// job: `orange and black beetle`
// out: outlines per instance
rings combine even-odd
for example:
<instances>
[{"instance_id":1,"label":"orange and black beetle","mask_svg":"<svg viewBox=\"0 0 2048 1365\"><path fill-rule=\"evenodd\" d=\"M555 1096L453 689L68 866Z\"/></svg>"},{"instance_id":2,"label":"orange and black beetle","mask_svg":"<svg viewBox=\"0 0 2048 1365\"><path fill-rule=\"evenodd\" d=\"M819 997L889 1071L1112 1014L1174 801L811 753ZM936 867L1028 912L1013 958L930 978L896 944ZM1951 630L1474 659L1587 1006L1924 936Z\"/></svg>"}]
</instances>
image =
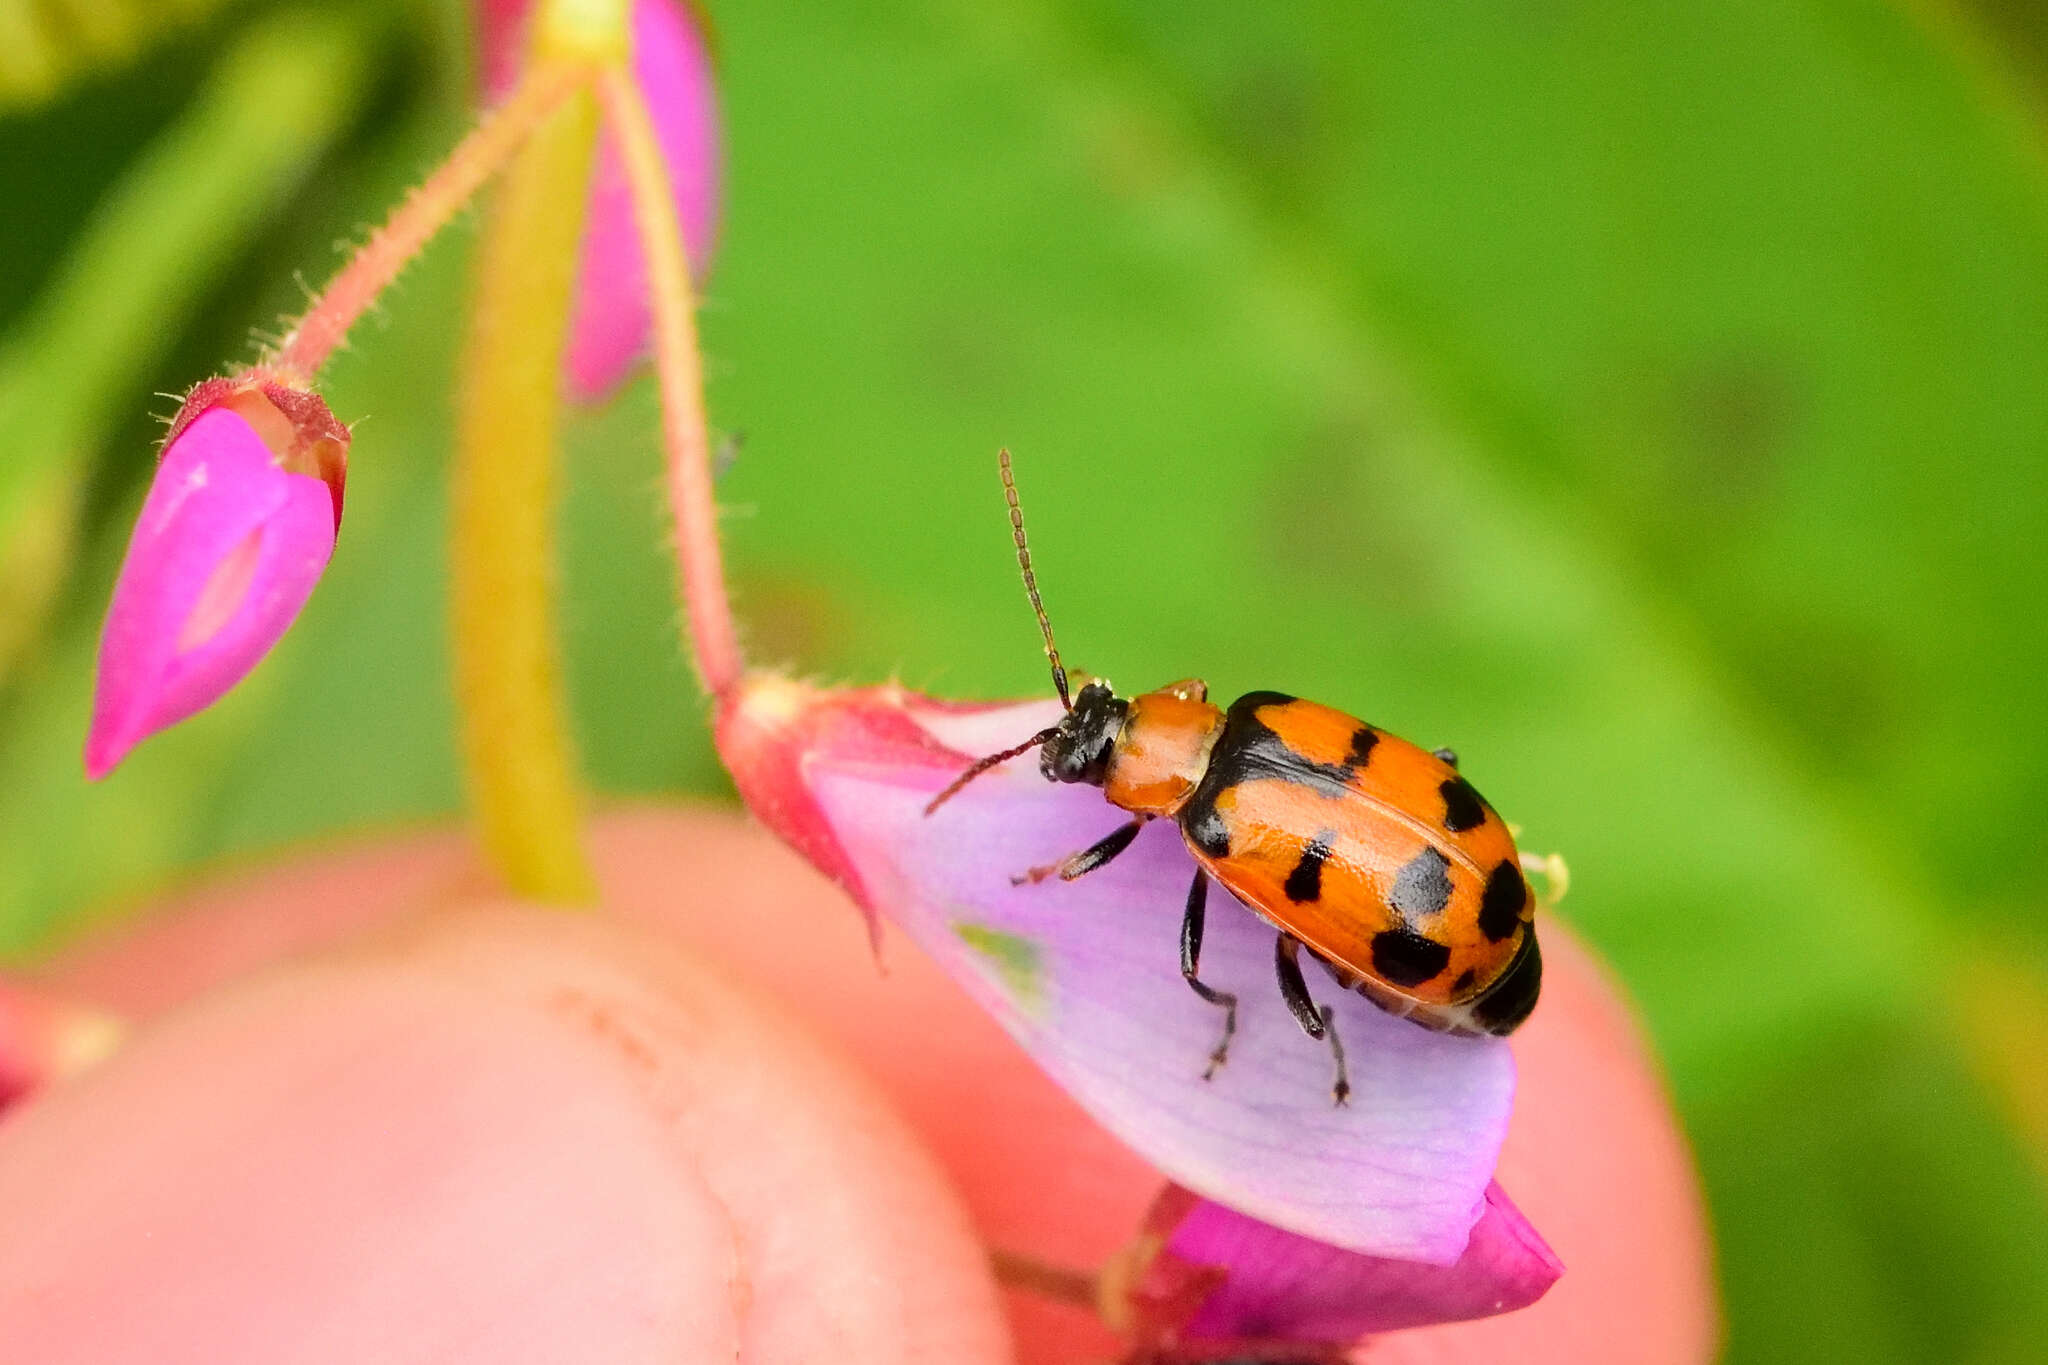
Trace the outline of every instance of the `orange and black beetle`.
<instances>
[{"instance_id":1,"label":"orange and black beetle","mask_svg":"<svg viewBox=\"0 0 2048 1365\"><path fill-rule=\"evenodd\" d=\"M1525 1021L1537 1001L1541 972L1531 894L1510 829L1459 772L1449 750L1427 751L1336 710L1276 692L1247 693L1224 711L1208 701L1205 683L1191 679L1125 700L1103 682L1088 682L1072 698L1032 570L1008 451L999 457L1018 557L1066 716L1020 745L975 763L929 804L928 814L986 769L1037 746L1047 780L1101 786L1109 802L1137 817L1085 850L1015 880L1076 879L1116 858L1153 817L1173 816L1198 866L1186 903L1181 936L1181 972L1197 995L1225 1010L1224 1034L1211 1058L1210 1075L1223 1061L1236 1026L1236 997L1203 984L1198 975L1207 884L1213 878L1279 932L1275 960L1281 992L1302 1030L1333 1045L1340 1104L1349 1090L1330 1012L1313 1004L1299 966L1303 949L1338 980L1388 1011L1439 1032L1506 1035Z\"/></svg>"}]
</instances>

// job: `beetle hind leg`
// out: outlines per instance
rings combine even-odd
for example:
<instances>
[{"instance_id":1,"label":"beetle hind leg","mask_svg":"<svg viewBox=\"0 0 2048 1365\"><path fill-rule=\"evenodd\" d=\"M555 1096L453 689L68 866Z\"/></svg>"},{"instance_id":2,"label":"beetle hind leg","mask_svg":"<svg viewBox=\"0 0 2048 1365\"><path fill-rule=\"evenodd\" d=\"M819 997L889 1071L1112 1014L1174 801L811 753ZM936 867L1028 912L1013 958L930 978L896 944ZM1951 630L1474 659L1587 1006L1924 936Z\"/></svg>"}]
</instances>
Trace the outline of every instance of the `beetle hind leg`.
<instances>
[{"instance_id":1,"label":"beetle hind leg","mask_svg":"<svg viewBox=\"0 0 2048 1365\"><path fill-rule=\"evenodd\" d=\"M1210 1055L1203 1077L1208 1081L1226 1061L1229 1047L1237 1027L1237 998L1235 994L1216 990L1199 980L1198 973L1205 918L1206 893L1208 881L1206 873L1198 868L1190 887L1181 929L1180 956L1181 973L1192 990L1205 1001L1224 1010L1225 1022L1221 1037Z\"/></svg>"},{"instance_id":2,"label":"beetle hind leg","mask_svg":"<svg viewBox=\"0 0 2048 1365\"><path fill-rule=\"evenodd\" d=\"M1334 1010L1328 1007L1318 1008L1309 993L1299 965L1300 940L1283 933L1276 940L1276 971L1282 995L1300 1027L1310 1038L1329 1041L1335 1067L1335 1077L1332 1089L1333 1102L1340 1107L1346 1105L1351 1090L1344 1050L1334 1025Z\"/></svg>"}]
</instances>

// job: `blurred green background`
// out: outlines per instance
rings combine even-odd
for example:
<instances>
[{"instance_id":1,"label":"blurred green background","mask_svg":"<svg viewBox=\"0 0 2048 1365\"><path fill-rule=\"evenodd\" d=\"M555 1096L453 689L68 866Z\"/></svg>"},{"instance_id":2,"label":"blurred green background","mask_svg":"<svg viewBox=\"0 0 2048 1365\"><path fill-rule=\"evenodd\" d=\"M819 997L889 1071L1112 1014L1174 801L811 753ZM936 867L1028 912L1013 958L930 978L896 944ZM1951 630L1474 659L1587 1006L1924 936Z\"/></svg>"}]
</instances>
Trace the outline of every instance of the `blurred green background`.
<instances>
[{"instance_id":1,"label":"blurred green background","mask_svg":"<svg viewBox=\"0 0 2048 1365\"><path fill-rule=\"evenodd\" d=\"M1047 594L1073 661L1136 686L1202 671L1222 694L1274 686L1339 704L1428 744L1455 743L1482 789L1576 872L1567 913L1626 979L1667 1064L1712 1205L1733 1360L2033 1360L2048 1350L2048 629L2048 21L2015 0L1730 0L1697 8L1576 0L1336 0L1263 6L1200 0L718 2L730 202L704 317L714 421L747 437L721 492L739 607L757 655L817 674L974 696L1042 693L1045 679L1004 536L991 454L1016 449ZM340 552L302 622L246 687L88 789L79 768L97 624L173 391L240 359L463 130L469 45L461 6L342 0L314 5L0 2L0 945L20 957L215 860L458 811L442 618L450 386L472 232L459 227L414 268L329 374L333 409L359 424ZM676 632L648 381L571 434L566 626L583 752L602 792L726 794Z\"/></svg>"}]
</instances>

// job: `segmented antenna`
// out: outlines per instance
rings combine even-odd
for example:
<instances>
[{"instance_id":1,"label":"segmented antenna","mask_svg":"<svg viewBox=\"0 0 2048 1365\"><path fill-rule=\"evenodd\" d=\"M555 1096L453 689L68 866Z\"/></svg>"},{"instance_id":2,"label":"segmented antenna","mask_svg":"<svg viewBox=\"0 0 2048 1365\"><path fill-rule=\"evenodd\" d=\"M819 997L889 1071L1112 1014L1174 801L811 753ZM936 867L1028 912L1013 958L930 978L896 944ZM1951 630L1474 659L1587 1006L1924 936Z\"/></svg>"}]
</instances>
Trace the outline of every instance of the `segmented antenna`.
<instances>
[{"instance_id":1,"label":"segmented antenna","mask_svg":"<svg viewBox=\"0 0 2048 1365\"><path fill-rule=\"evenodd\" d=\"M1054 641L1053 632L1036 583L1027 543L1021 506L1012 468L1010 452L1006 448L999 451L999 462L1018 559L1028 596L1040 626L1055 688L1065 710L1072 711L1067 676ZM1031 742L1044 742L1042 737ZM978 770L970 770L970 778Z\"/></svg>"},{"instance_id":2,"label":"segmented antenna","mask_svg":"<svg viewBox=\"0 0 2048 1365\"><path fill-rule=\"evenodd\" d=\"M991 768L1055 738L1060 733L1056 726L1042 730L1023 743L1014 747L978 760L929 802L924 812L927 817L975 778Z\"/></svg>"}]
</instances>

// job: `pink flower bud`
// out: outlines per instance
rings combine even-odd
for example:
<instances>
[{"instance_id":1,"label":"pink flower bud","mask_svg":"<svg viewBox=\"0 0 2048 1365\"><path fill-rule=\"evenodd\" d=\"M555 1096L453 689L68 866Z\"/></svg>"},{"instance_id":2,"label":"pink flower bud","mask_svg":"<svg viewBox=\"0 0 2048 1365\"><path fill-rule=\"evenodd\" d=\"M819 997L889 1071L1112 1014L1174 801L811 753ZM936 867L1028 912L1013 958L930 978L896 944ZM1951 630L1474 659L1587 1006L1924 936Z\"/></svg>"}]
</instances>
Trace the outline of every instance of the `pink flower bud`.
<instances>
[{"instance_id":1,"label":"pink flower bud","mask_svg":"<svg viewBox=\"0 0 2048 1365\"><path fill-rule=\"evenodd\" d=\"M349 433L312 393L255 371L235 379L211 379L194 390L174 421L148 496L133 533L102 633L92 721L84 752L87 775L96 781L112 770L139 741L210 705L248 673L293 622L332 554L341 515Z\"/></svg>"},{"instance_id":2,"label":"pink flower bud","mask_svg":"<svg viewBox=\"0 0 2048 1365\"><path fill-rule=\"evenodd\" d=\"M635 0L631 10L632 68L664 155L692 272L700 279L713 244L719 199L720 156L711 61L696 15L681 0ZM623 157L609 133L601 139L587 206L576 307L565 364L572 395L582 402L598 401L619 384L648 349L651 325L646 268L637 233ZM480 74L487 99L506 95L518 80L532 0L476 0Z\"/></svg>"}]
</instances>

